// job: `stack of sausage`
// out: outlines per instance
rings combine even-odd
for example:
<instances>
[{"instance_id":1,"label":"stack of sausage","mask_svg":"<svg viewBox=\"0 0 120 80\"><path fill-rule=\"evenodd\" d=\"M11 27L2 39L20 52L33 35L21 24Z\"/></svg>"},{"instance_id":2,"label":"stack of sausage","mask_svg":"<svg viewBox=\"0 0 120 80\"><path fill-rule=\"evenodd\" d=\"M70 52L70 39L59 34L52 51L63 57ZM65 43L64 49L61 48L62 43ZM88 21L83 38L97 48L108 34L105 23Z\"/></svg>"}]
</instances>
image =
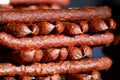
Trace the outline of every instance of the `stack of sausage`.
<instances>
[{"instance_id":1,"label":"stack of sausage","mask_svg":"<svg viewBox=\"0 0 120 80\"><path fill-rule=\"evenodd\" d=\"M50 9L24 10L14 9L4 10L4 7L0 12L0 67L0 76L2 76L2 79L7 80L33 80L31 79L40 80L61 80L61 79L60 75L65 74L66 74L65 80L100 80L100 75L99 70L102 70L109 69L112 64L112 60L107 57L97 58L91 58L92 56L92 47L103 45L108 45L113 41L114 37L114 36L110 31L114 30L116 28L116 24L115 22L111 17L111 10L109 7L105 6L100 6L102 7L87 7L76 9ZM32 2L28 2L28 0L20 0L21 2L18 1L20 3L26 1L26 3L31 4ZM61 0L56 0L55 4L56 2ZM17 0L10 0L12 1L16 1ZM55 1L53 0L47 0L50 1ZM41 1L43 0L39 0L37 1ZM10 2L12 3L14 4L14 2Z\"/></svg>"}]
</instances>

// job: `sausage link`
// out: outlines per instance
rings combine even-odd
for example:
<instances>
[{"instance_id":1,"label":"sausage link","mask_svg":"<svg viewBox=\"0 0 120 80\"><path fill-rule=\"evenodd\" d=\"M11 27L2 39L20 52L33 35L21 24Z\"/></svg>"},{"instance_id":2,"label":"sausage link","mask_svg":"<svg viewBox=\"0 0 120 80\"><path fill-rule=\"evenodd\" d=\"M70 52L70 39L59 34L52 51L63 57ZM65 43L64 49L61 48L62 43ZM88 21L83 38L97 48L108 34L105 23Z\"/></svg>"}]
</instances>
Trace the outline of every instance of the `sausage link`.
<instances>
[{"instance_id":1,"label":"sausage link","mask_svg":"<svg viewBox=\"0 0 120 80\"><path fill-rule=\"evenodd\" d=\"M49 9L42 10L44 9L38 10L26 10L28 11L24 10L12 10L4 11L0 12L0 23L16 22L32 22L47 21L51 22L60 21L66 21L85 20L90 21L95 18L106 19L110 17L111 17L111 9L109 7L105 6L100 6L102 7L86 7L78 9L66 9L68 10L64 9L51 9L47 10Z\"/></svg>"},{"instance_id":2,"label":"sausage link","mask_svg":"<svg viewBox=\"0 0 120 80\"><path fill-rule=\"evenodd\" d=\"M42 62L46 62L55 61L59 55L60 49L51 48L46 50L44 56L43 54Z\"/></svg>"},{"instance_id":3,"label":"sausage link","mask_svg":"<svg viewBox=\"0 0 120 80\"><path fill-rule=\"evenodd\" d=\"M88 45L108 45L113 41L114 37L114 35L112 33L108 32L107 32L103 34L87 35L89 34L77 35L73 37L69 37L64 35L55 35L41 36L37 36L30 38L18 38L20 39L13 37L14 36L8 34L4 32L0 32L0 44L13 49L18 50L23 50L34 49L45 48L56 47L60 47L67 46L65 47L73 46Z\"/></svg>"},{"instance_id":4,"label":"sausage link","mask_svg":"<svg viewBox=\"0 0 120 80\"><path fill-rule=\"evenodd\" d=\"M39 27L35 24L29 24L17 23L19 24L15 23L8 23L7 26L0 27L0 31L4 31L13 35L16 37L23 37L29 35L34 35L32 36L38 35L39 31Z\"/></svg>"},{"instance_id":5,"label":"sausage link","mask_svg":"<svg viewBox=\"0 0 120 80\"><path fill-rule=\"evenodd\" d=\"M17 37L21 36L25 36L26 34L30 34L31 32L31 30L24 24L18 24L12 23L8 23L7 26L2 27L0 28L2 32L3 31L7 32Z\"/></svg>"},{"instance_id":6,"label":"sausage link","mask_svg":"<svg viewBox=\"0 0 120 80\"><path fill-rule=\"evenodd\" d=\"M79 47L81 48L73 47L69 47L68 50L69 56L67 57L71 60L78 60L84 57L92 57L92 49L89 47L84 45L84 46Z\"/></svg>"},{"instance_id":7,"label":"sausage link","mask_svg":"<svg viewBox=\"0 0 120 80\"><path fill-rule=\"evenodd\" d=\"M85 21L81 21L80 23L80 27L82 31L82 33L88 32L89 28L88 23Z\"/></svg>"},{"instance_id":8,"label":"sausage link","mask_svg":"<svg viewBox=\"0 0 120 80\"><path fill-rule=\"evenodd\" d=\"M40 29L40 34L44 34L45 35L50 33L55 27L53 24L46 22L40 22L42 23L38 23L38 25Z\"/></svg>"},{"instance_id":9,"label":"sausage link","mask_svg":"<svg viewBox=\"0 0 120 80\"><path fill-rule=\"evenodd\" d=\"M39 50L26 50L14 51L9 54L3 53L5 52L1 53L0 54L0 61L6 61L4 62L8 61L15 62L21 64L32 63L43 62L58 61L62 61L68 58L70 59L68 60L78 60L85 57L91 57L92 55L92 49L90 47L86 46L84 48L80 48L74 47L73 50L72 48L70 53L69 49L65 48L51 48L43 50L37 49ZM82 54L79 54L79 50L81 53ZM78 56L77 58L75 57Z\"/></svg>"},{"instance_id":10,"label":"sausage link","mask_svg":"<svg viewBox=\"0 0 120 80\"><path fill-rule=\"evenodd\" d=\"M70 61L63 61L56 63L52 63L54 62L39 64L41 63L35 63L31 65L25 66L26 65L16 66L9 63L1 63L0 66L0 76L13 76L17 75L24 76L24 75L29 76L44 76L58 74L69 74L76 73L85 72L93 70L102 70L109 69L111 67L112 63L111 59L108 58L108 57L104 57L102 58L86 59L86 60Z\"/></svg>"},{"instance_id":11,"label":"sausage link","mask_svg":"<svg viewBox=\"0 0 120 80\"><path fill-rule=\"evenodd\" d=\"M55 74L55 75L44 77L36 77L36 80L61 80L61 76L59 74Z\"/></svg>"},{"instance_id":12,"label":"sausage link","mask_svg":"<svg viewBox=\"0 0 120 80\"><path fill-rule=\"evenodd\" d=\"M80 48L82 52L82 56L86 57L87 56L88 57L92 57L92 49L88 46L84 45L80 47Z\"/></svg>"},{"instance_id":13,"label":"sausage link","mask_svg":"<svg viewBox=\"0 0 120 80\"><path fill-rule=\"evenodd\" d=\"M107 24L102 20L100 19L95 19L91 21L90 24L89 30L92 32L96 32L103 31L107 30L108 28Z\"/></svg>"},{"instance_id":14,"label":"sausage link","mask_svg":"<svg viewBox=\"0 0 120 80\"><path fill-rule=\"evenodd\" d=\"M70 22L65 22L63 23L65 27L64 32L66 34L73 35L77 34L81 34L82 32L80 26L74 23Z\"/></svg>"},{"instance_id":15,"label":"sausage link","mask_svg":"<svg viewBox=\"0 0 120 80\"><path fill-rule=\"evenodd\" d=\"M99 19L95 19L91 20L89 28L90 33L91 32L96 32L109 30L109 31L117 29L116 28L116 23L113 19L109 18L111 19L103 20Z\"/></svg>"},{"instance_id":16,"label":"sausage link","mask_svg":"<svg viewBox=\"0 0 120 80\"><path fill-rule=\"evenodd\" d=\"M116 25L117 25L115 21L111 18L109 19L107 19L106 22L110 29L108 30L112 30L116 29Z\"/></svg>"},{"instance_id":17,"label":"sausage link","mask_svg":"<svg viewBox=\"0 0 120 80\"><path fill-rule=\"evenodd\" d=\"M82 57L82 53L80 49L76 47L71 47L69 48L68 49L68 53L70 53L68 58L72 60L76 60Z\"/></svg>"},{"instance_id":18,"label":"sausage link","mask_svg":"<svg viewBox=\"0 0 120 80\"><path fill-rule=\"evenodd\" d=\"M90 73L85 73L81 74L83 73L79 74L70 74L65 77L65 80L101 80L101 76L99 71L94 70Z\"/></svg>"},{"instance_id":19,"label":"sausage link","mask_svg":"<svg viewBox=\"0 0 120 80\"><path fill-rule=\"evenodd\" d=\"M42 50L38 49L39 50L31 50L23 51L25 50L17 51L13 52L12 55L12 60L20 64L31 63L33 63L41 61L42 57L43 59L43 54Z\"/></svg>"}]
</instances>

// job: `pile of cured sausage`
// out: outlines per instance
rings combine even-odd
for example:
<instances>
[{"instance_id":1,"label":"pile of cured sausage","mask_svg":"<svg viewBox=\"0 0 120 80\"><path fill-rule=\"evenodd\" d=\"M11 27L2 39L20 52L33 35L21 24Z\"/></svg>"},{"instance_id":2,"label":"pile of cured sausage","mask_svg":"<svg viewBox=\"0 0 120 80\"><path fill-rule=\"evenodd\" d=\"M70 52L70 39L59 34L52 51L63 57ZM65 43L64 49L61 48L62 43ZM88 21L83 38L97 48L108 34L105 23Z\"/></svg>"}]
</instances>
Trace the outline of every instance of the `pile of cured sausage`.
<instances>
[{"instance_id":1,"label":"pile of cured sausage","mask_svg":"<svg viewBox=\"0 0 120 80\"><path fill-rule=\"evenodd\" d=\"M110 68L112 64L112 60L107 57L97 58L91 58L92 56L92 48L98 46L104 45L108 45L113 41L114 37L115 36L111 33L116 27L116 23L111 17L112 13L110 8L106 6L94 7L87 7L75 9L60 9L60 5L68 5L69 1L70 0L11 0L10 5L1 5L0 8L0 77L4 80L58 80L62 80L61 75L65 75L65 80L100 80L101 76L99 71L101 70L105 70Z\"/></svg>"}]
</instances>

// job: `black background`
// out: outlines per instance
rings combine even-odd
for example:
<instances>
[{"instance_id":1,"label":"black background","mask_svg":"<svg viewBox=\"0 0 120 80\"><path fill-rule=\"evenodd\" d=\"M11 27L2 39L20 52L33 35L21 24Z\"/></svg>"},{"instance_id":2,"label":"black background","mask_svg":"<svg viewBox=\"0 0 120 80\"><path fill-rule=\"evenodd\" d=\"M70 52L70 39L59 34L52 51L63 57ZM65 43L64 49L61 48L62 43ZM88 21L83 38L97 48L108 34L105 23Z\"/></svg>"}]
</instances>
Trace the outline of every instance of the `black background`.
<instances>
[{"instance_id":1,"label":"black background","mask_svg":"<svg viewBox=\"0 0 120 80\"><path fill-rule=\"evenodd\" d=\"M71 0L71 2L69 6L67 7L78 7L91 6L97 6L102 5L100 4L104 1L102 0Z\"/></svg>"},{"instance_id":2,"label":"black background","mask_svg":"<svg viewBox=\"0 0 120 80\"><path fill-rule=\"evenodd\" d=\"M101 46L103 47L99 47L93 48L93 57L101 57L106 56L110 57L113 61L113 65L112 66L109 70L103 71L101 71L102 76L102 80L120 80L120 48L118 47L113 46L109 46L105 47L107 46ZM71 2L69 6L63 7L66 8L75 8L87 6L100 6L105 5L109 6L112 10L112 17L117 23L117 29L113 32L115 35L119 33L120 33L120 26L119 28L120 22L120 0L71 0Z\"/></svg>"}]
</instances>

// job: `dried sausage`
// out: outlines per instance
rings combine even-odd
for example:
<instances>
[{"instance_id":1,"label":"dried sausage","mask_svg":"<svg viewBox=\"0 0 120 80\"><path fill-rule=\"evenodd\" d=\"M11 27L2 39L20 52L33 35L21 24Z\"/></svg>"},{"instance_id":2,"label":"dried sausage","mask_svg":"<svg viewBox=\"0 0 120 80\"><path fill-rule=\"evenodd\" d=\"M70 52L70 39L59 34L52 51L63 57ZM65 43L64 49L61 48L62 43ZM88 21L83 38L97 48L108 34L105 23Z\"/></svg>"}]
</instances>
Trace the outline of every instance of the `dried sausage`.
<instances>
[{"instance_id":1,"label":"dried sausage","mask_svg":"<svg viewBox=\"0 0 120 80\"><path fill-rule=\"evenodd\" d=\"M0 44L13 49L18 50L23 50L34 49L45 48L56 47L60 47L67 46L65 47L73 46L88 45L94 46L95 45L108 45L113 41L114 37L114 35L112 33L108 32L107 32L103 34L87 35L89 34L77 35L73 37L69 37L64 35L55 35L41 36L37 36L30 38L19 38L19 39L14 37L11 35L4 32L0 32Z\"/></svg>"},{"instance_id":2,"label":"dried sausage","mask_svg":"<svg viewBox=\"0 0 120 80\"><path fill-rule=\"evenodd\" d=\"M45 77L36 77L36 80L61 80L61 76L57 74L54 75Z\"/></svg>"},{"instance_id":3,"label":"dried sausage","mask_svg":"<svg viewBox=\"0 0 120 80\"><path fill-rule=\"evenodd\" d=\"M15 23L8 23L5 27L5 25L1 27L0 26L0 31L4 31L15 36L16 37L24 37L28 35L33 35L34 36L39 34L39 27L35 24L31 24L17 23L19 24Z\"/></svg>"},{"instance_id":4,"label":"dried sausage","mask_svg":"<svg viewBox=\"0 0 120 80\"><path fill-rule=\"evenodd\" d=\"M29 24L19 23L8 23L7 26L3 25L1 25L0 29L1 33L3 31L4 33L4 31L13 35L17 37L22 37L32 35L30 36L35 36L39 34L40 35L56 34L64 34L70 36L72 36L82 34L89 32L98 32L103 31L101 32L109 30L110 31L116 29L116 24L114 20L112 19L103 20L101 19L95 19L91 21L90 21L89 25L87 21L71 22L64 22L56 21L54 25L54 23L46 22L41 22Z\"/></svg>"},{"instance_id":5,"label":"dried sausage","mask_svg":"<svg viewBox=\"0 0 120 80\"><path fill-rule=\"evenodd\" d=\"M68 58L69 56L69 60L73 60L73 57L75 61L76 60L78 60L85 57L91 57L92 55L92 49L90 47L86 46L85 45L83 49L82 45L80 48L75 47L74 47L75 49L72 49L72 52L73 53L69 52L69 48L67 51L67 48L50 48L42 50L38 49L34 50L27 50L13 51L8 54L3 52L4 53L0 53L0 60L1 62L5 61L5 62L9 61L14 62L21 64L32 63L43 62L58 61L62 61ZM78 53L80 50L81 54L79 55L79 53ZM79 51L74 50L77 48L78 50ZM80 55L78 56L80 57L75 58L77 56ZM70 55L71 54L73 55Z\"/></svg>"},{"instance_id":6,"label":"dried sausage","mask_svg":"<svg viewBox=\"0 0 120 80\"><path fill-rule=\"evenodd\" d=\"M95 18L106 19L110 17L111 17L111 9L109 7L105 6L100 6L102 7L88 7L77 9L70 9L64 10L66 9L51 9L47 10L49 9L39 10L26 10L28 11L24 10L12 10L4 11L0 12L0 23L16 22L32 22L47 21L53 22L58 21L70 21L81 20L85 20L90 21L90 20Z\"/></svg>"},{"instance_id":7,"label":"dried sausage","mask_svg":"<svg viewBox=\"0 0 120 80\"><path fill-rule=\"evenodd\" d=\"M40 29L40 30L39 34L43 34L46 35L50 33L51 31L52 33L52 30L56 27L52 24L47 22L41 22L39 23L38 24L38 25Z\"/></svg>"},{"instance_id":8,"label":"dried sausage","mask_svg":"<svg viewBox=\"0 0 120 80\"><path fill-rule=\"evenodd\" d=\"M99 71L94 70L89 73L85 72L87 73L74 74L72 74L66 75L65 80L101 80L101 76Z\"/></svg>"},{"instance_id":9,"label":"dried sausage","mask_svg":"<svg viewBox=\"0 0 120 80\"><path fill-rule=\"evenodd\" d=\"M107 24L102 20L100 19L95 19L91 21L89 30L92 32L96 32L103 31L107 30L108 28Z\"/></svg>"},{"instance_id":10,"label":"dried sausage","mask_svg":"<svg viewBox=\"0 0 120 80\"><path fill-rule=\"evenodd\" d=\"M104 57L102 58L86 59L86 60L70 61L63 61L55 63L54 62L39 64L41 63L35 63L31 65L25 66L26 65L17 66L13 65L10 63L1 63L0 66L0 76L13 76L18 75L22 76L26 75L31 76L44 76L58 74L69 74L76 73L85 72L93 70L103 70L108 69L110 68L112 64L112 60L111 59L107 57Z\"/></svg>"},{"instance_id":11,"label":"dried sausage","mask_svg":"<svg viewBox=\"0 0 120 80\"><path fill-rule=\"evenodd\" d=\"M83 33L82 32L80 26L76 24L71 22L72 23L68 22L65 22L63 23L65 28L64 31L65 34L74 35Z\"/></svg>"}]
</instances>

